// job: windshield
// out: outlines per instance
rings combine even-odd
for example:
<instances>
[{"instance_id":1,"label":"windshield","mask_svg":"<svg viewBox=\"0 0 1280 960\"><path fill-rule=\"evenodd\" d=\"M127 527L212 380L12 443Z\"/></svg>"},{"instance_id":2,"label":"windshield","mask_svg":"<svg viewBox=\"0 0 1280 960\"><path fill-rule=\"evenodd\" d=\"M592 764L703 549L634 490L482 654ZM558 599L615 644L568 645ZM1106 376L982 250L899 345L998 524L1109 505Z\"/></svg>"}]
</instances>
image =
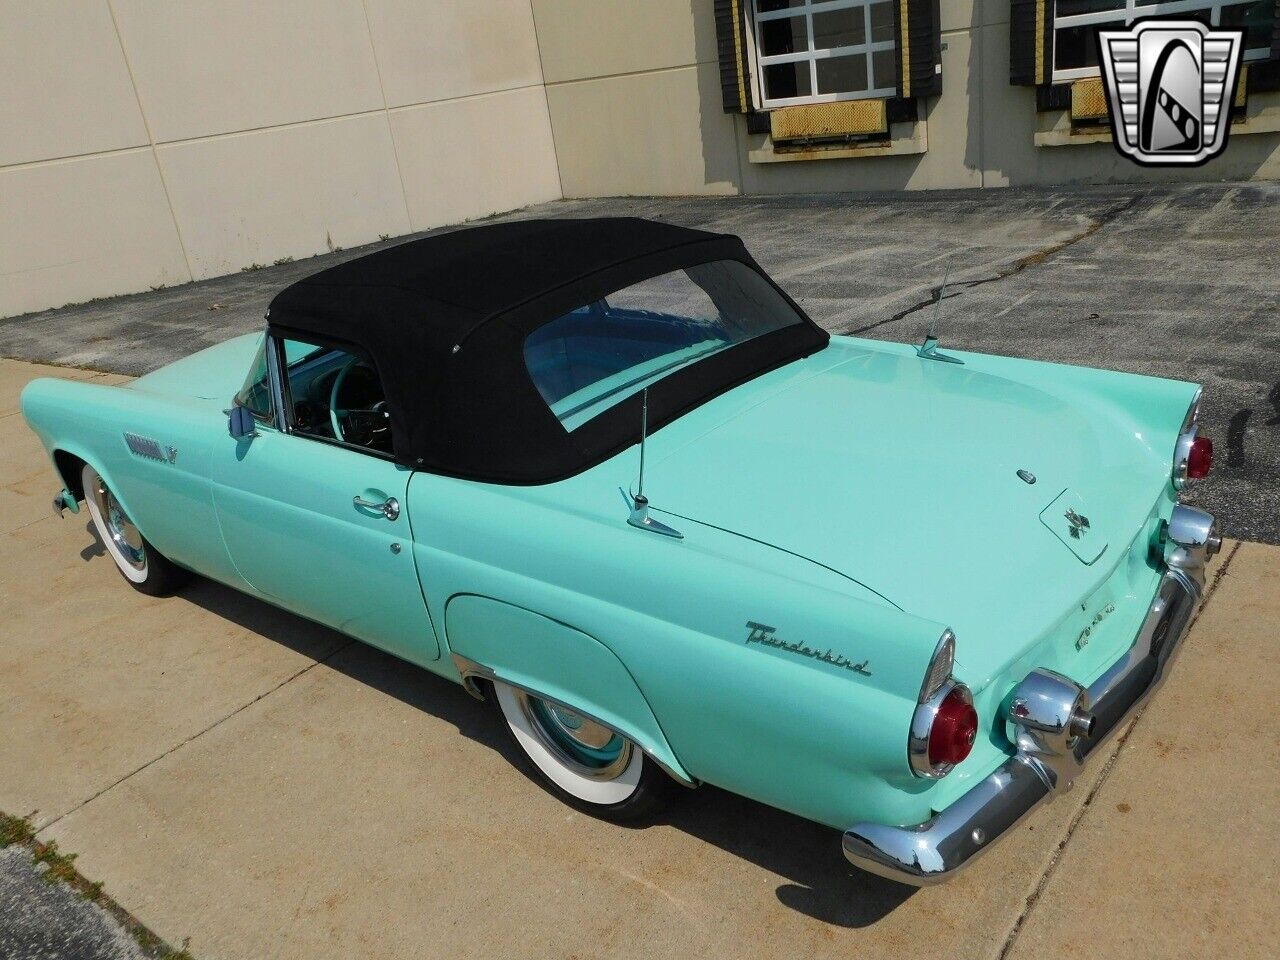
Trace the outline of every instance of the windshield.
<instances>
[{"instance_id":1,"label":"windshield","mask_svg":"<svg viewBox=\"0 0 1280 960\"><path fill-rule=\"evenodd\" d=\"M536 329L524 342L524 359L536 388L566 429L571 431L612 406L684 366L748 340L804 322L777 290L755 270L737 261L717 261L667 273L620 290L596 302L579 307Z\"/></svg>"}]
</instances>

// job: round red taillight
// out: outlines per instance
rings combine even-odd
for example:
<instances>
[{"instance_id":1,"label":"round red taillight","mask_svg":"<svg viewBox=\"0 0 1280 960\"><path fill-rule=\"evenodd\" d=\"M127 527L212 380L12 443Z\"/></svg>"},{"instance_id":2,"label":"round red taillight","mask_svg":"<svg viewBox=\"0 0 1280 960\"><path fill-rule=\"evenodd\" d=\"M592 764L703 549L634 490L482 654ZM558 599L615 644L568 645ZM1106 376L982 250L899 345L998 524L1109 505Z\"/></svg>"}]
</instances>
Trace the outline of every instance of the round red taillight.
<instances>
[{"instance_id":1,"label":"round red taillight","mask_svg":"<svg viewBox=\"0 0 1280 960\"><path fill-rule=\"evenodd\" d=\"M1191 445L1187 459L1186 474L1189 478L1198 479L1206 477L1210 473L1213 459L1213 442L1208 436L1196 436Z\"/></svg>"},{"instance_id":2,"label":"round red taillight","mask_svg":"<svg viewBox=\"0 0 1280 960\"><path fill-rule=\"evenodd\" d=\"M948 694L939 707L930 731L928 745L928 758L931 765L958 764L970 754L977 732L978 718L975 710L961 689L955 689Z\"/></svg>"}]
</instances>

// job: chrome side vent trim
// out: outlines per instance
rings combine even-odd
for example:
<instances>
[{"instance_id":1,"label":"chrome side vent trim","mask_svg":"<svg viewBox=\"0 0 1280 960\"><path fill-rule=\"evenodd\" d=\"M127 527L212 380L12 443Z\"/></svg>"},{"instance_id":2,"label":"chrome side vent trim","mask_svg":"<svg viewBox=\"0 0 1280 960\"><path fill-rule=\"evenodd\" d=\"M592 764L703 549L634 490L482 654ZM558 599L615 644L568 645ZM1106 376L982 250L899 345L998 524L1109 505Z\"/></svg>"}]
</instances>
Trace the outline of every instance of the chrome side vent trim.
<instances>
[{"instance_id":1,"label":"chrome side vent trim","mask_svg":"<svg viewBox=\"0 0 1280 960\"><path fill-rule=\"evenodd\" d=\"M123 433L126 444L131 452L138 456L156 461L172 463L176 460L177 452L176 448L171 447L163 448L155 439L128 432Z\"/></svg>"}]
</instances>

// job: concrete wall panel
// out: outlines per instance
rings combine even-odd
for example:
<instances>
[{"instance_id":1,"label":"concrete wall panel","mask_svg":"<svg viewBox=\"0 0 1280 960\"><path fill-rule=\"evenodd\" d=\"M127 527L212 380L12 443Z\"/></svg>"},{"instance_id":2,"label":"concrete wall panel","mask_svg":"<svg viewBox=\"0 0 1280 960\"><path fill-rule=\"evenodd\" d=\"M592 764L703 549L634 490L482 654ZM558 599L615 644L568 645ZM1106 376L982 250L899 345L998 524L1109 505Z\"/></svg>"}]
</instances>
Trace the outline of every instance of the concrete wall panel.
<instances>
[{"instance_id":1,"label":"concrete wall panel","mask_svg":"<svg viewBox=\"0 0 1280 960\"><path fill-rule=\"evenodd\" d=\"M538 48L529 0L487 0L479 4L471 0L437 0L428 4L418 0L367 0L369 21L388 107L393 107L536 85L542 82Z\"/></svg>"},{"instance_id":2,"label":"concrete wall panel","mask_svg":"<svg viewBox=\"0 0 1280 960\"><path fill-rule=\"evenodd\" d=\"M104 0L0 0L0 159L0 166L147 145L149 141L109 10Z\"/></svg>"},{"instance_id":3,"label":"concrete wall panel","mask_svg":"<svg viewBox=\"0 0 1280 960\"><path fill-rule=\"evenodd\" d=\"M713 4L706 0L532 0L544 73L547 83L613 75L717 61Z\"/></svg>"},{"instance_id":4,"label":"concrete wall panel","mask_svg":"<svg viewBox=\"0 0 1280 960\"><path fill-rule=\"evenodd\" d=\"M0 316L13 315L117 292L191 280L150 147L106 155L0 170Z\"/></svg>"},{"instance_id":5,"label":"concrete wall panel","mask_svg":"<svg viewBox=\"0 0 1280 960\"><path fill-rule=\"evenodd\" d=\"M738 192L739 169L732 117L722 111L716 64L549 85L546 90L565 197L616 195L727 194Z\"/></svg>"},{"instance_id":6,"label":"concrete wall panel","mask_svg":"<svg viewBox=\"0 0 1280 960\"><path fill-rule=\"evenodd\" d=\"M298 258L376 240L381 234L398 235L410 230L386 116L380 113L159 147L158 154L195 277L201 278L233 272L255 262L265 264L285 255Z\"/></svg>"},{"instance_id":7,"label":"concrete wall panel","mask_svg":"<svg viewBox=\"0 0 1280 960\"><path fill-rule=\"evenodd\" d=\"M158 143L355 113L384 106L362 0L111 0L151 132Z\"/></svg>"},{"instance_id":8,"label":"concrete wall panel","mask_svg":"<svg viewBox=\"0 0 1280 960\"><path fill-rule=\"evenodd\" d=\"M561 197L561 192L543 87L539 85L519 90L412 107L390 112L391 125L401 169L412 230L423 230Z\"/></svg>"}]
</instances>

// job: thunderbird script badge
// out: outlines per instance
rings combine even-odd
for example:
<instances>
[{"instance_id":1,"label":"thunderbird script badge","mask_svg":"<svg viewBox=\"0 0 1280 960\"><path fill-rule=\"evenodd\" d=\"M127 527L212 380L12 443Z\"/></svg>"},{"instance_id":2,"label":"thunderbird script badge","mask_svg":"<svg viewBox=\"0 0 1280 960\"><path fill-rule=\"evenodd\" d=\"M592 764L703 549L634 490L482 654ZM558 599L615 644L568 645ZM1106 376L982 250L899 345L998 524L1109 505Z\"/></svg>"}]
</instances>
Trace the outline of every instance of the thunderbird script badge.
<instances>
[{"instance_id":1,"label":"thunderbird script badge","mask_svg":"<svg viewBox=\"0 0 1280 960\"><path fill-rule=\"evenodd\" d=\"M823 651L798 642L789 642L775 636L776 628L771 626L748 620L746 626L749 631L746 644L758 643L835 665L866 676L871 676L868 659L857 663L829 649Z\"/></svg>"}]
</instances>

